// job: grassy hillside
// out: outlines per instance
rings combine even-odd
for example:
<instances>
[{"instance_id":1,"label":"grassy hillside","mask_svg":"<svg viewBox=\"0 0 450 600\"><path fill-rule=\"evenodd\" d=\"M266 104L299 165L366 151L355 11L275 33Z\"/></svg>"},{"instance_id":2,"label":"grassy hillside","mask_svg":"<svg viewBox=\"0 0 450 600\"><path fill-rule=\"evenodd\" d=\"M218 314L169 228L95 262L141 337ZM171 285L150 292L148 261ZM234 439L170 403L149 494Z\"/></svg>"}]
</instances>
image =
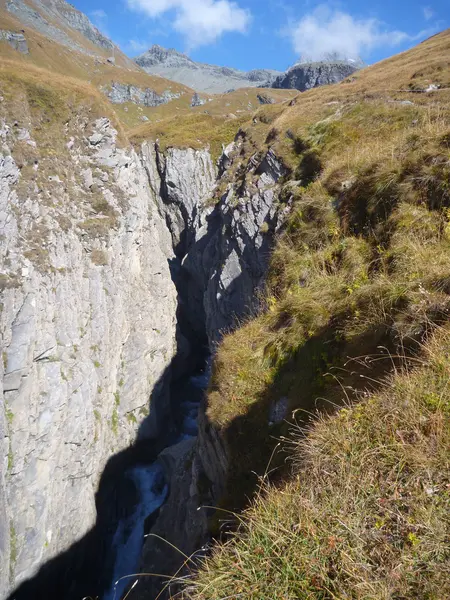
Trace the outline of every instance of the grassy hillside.
<instances>
[{"instance_id":1,"label":"grassy hillside","mask_svg":"<svg viewBox=\"0 0 450 600\"><path fill-rule=\"evenodd\" d=\"M6 41L0 41L0 61L8 65L18 74L23 70L27 71L31 68L37 67L48 72L42 78L49 84L53 84L57 87L60 76L78 79L82 88L86 90L86 84L98 90L115 82L137 86L143 89L149 88L160 94L165 91L182 94L176 106L170 103L155 109L143 107L138 107L134 104L115 105L116 112L125 127L136 127L142 117L155 118L174 114L177 109L189 110L193 91L186 87L163 78L149 75L142 70L130 59L118 50L115 51L116 65L111 65L107 60L111 52L94 45L79 33L69 28L63 28L60 23L54 23L60 28L76 43L91 55L78 52L54 41L22 23L6 10L4 0L0 0L0 12L1 28L17 32L23 31L29 47L29 54L22 54L13 49Z\"/></svg>"},{"instance_id":2,"label":"grassy hillside","mask_svg":"<svg viewBox=\"0 0 450 600\"><path fill-rule=\"evenodd\" d=\"M228 598L293 600L298 598L443 599L450 596L449 392L450 224L450 35L447 31L400 55L364 70L340 85L314 90L297 96L295 104L264 106L244 129L247 155L272 147L290 168L280 202L291 202L290 215L274 251L260 315L226 337L217 353L206 413L227 444L231 460L224 509L240 509L258 484L253 472L262 475L268 467L279 467L278 479L286 482L263 493L242 520L240 531L205 560L186 595L193 600ZM309 437L291 443L283 454L270 458L279 438L290 434L293 422L300 431L309 428ZM289 424L273 425L269 422L270 407L282 398L287 399ZM282 463L286 455L294 455L294 465ZM423 92L431 83L441 87L436 91ZM348 407L334 415L338 406Z\"/></svg>"},{"instance_id":3,"label":"grassy hillside","mask_svg":"<svg viewBox=\"0 0 450 600\"><path fill-rule=\"evenodd\" d=\"M190 107L194 91L183 85L160 77L147 74L130 59L119 50L115 51L116 64L112 65L106 60L112 52L96 46L77 32L56 22L52 24L63 30L73 42L84 49L86 53L78 52L52 40L20 22L16 17L6 10L5 0L0 0L0 14L1 28L17 32L23 31L29 47L29 54L22 54L13 49L6 41L0 41L0 63L4 61L17 73L35 67L48 71L43 80L50 84L58 85L59 76L69 77L79 79L82 89L87 84L96 89L107 89L114 82L136 86L142 89L151 89L160 95L167 90L182 97L157 107L142 107L130 102L113 105L118 118L127 130L142 129L142 122L145 118L149 120L149 136L153 133L152 126L159 130L164 127L165 120L170 122L175 116L180 117L200 114L224 117L231 114L231 118L239 119L235 131L243 120L243 115L250 116L260 105L257 94L267 94L267 90L247 89L219 95L202 95L207 104L197 107ZM269 95L277 103L294 97L296 92L289 90L271 90Z\"/></svg>"},{"instance_id":4,"label":"grassy hillside","mask_svg":"<svg viewBox=\"0 0 450 600\"><path fill-rule=\"evenodd\" d=\"M373 395L353 408L345 408L333 417L319 420L304 440L298 434L293 454L295 474L284 487L264 490L242 520L239 530L227 543L217 546L194 579L186 596L198 600L216 600L224 598L261 600L334 599L392 599L443 600L450 597L450 478L450 394L449 329L443 329L428 347L416 370L412 373L398 372L380 393Z\"/></svg>"}]
</instances>

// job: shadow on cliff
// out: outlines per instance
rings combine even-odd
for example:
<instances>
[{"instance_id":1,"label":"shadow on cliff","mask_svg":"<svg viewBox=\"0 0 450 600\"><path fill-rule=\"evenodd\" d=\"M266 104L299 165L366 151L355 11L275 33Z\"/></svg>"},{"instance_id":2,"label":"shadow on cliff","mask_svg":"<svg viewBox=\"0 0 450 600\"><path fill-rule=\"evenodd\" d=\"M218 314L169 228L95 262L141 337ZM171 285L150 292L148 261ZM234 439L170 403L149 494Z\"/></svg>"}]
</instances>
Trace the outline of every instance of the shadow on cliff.
<instances>
[{"instance_id":1,"label":"shadow on cliff","mask_svg":"<svg viewBox=\"0 0 450 600\"><path fill-rule=\"evenodd\" d=\"M95 524L89 532L65 551L43 565L35 576L22 584L9 596L8 600L80 600L87 597L94 599L101 598L109 588L112 582L115 556L112 550L112 542L119 520L131 515L138 499L138 492L135 484L127 472L131 468L141 465L150 465L156 460L160 452L172 442L175 434L168 411L159 406L167 400L167 394L173 386L180 386L180 382L172 380L173 365L179 359L176 355L156 385L149 404L159 412L160 427L167 427L157 439L146 437L149 429L154 429L153 414L144 420L139 429L137 440L133 445L113 456L109 459L102 474L95 498L97 516Z\"/></svg>"}]
</instances>

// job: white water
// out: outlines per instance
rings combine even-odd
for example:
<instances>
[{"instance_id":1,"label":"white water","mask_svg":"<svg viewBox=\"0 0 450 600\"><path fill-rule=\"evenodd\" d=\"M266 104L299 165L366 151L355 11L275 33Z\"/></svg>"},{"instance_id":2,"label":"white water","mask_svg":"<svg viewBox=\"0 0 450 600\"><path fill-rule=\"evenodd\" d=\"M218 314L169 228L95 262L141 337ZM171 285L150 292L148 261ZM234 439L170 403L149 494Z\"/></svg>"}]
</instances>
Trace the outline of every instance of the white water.
<instances>
[{"instance_id":1,"label":"white water","mask_svg":"<svg viewBox=\"0 0 450 600\"><path fill-rule=\"evenodd\" d=\"M163 469L157 462L152 465L138 467L129 471L129 476L133 479L139 495L139 499L133 513L120 521L113 539L112 547L116 554L113 583L101 600L120 600L125 591L130 584L136 584L138 580L129 576L138 570L144 539L144 532L145 520L165 502L168 490ZM180 402L179 409L182 416L181 432L177 442L195 437L198 432L198 415L202 393L208 386L210 371L208 366L204 373L190 377L186 385L186 394L189 398Z\"/></svg>"},{"instance_id":2,"label":"white water","mask_svg":"<svg viewBox=\"0 0 450 600\"><path fill-rule=\"evenodd\" d=\"M113 549L116 549L116 557L113 584L107 593L103 596L103 600L119 600L129 584L133 582L132 578L125 577L130 574L135 573L139 563L144 537L144 529L145 519L161 506L165 501L168 491L168 487L165 482L163 469L158 463L147 467L142 466L132 469L129 473L136 486L140 499L131 515L120 521L113 539Z\"/></svg>"}]
</instances>

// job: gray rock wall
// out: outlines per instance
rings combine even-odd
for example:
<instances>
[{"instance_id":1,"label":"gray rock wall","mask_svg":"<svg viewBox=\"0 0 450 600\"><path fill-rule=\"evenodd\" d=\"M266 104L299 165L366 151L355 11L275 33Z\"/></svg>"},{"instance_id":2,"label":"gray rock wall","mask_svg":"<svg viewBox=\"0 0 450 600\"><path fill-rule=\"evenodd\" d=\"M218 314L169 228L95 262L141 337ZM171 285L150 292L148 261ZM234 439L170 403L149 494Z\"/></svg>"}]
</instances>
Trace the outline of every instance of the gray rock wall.
<instances>
[{"instance_id":1,"label":"gray rock wall","mask_svg":"<svg viewBox=\"0 0 450 600\"><path fill-rule=\"evenodd\" d=\"M29 52L27 41L24 35L20 33L17 33L6 30L0 30L0 41L5 41L12 47L16 50L24 54L28 54Z\"/></svg>"},{"instance_id":2,"label":"gray rock wall","mask_svg":"<svg viewBox=\"0 0 450 600\"><path fill-rule=\"evenodd\" d=\"M241 160L241 138L226 148L218 165L214 165L208 150L169 149L163 154L156 143L144 143L139 156L130 148L118 148L117 133L106 118L93 122L80 122L77 131L61 130L67 152L55 157L46 172L39 161L20 169L13 156L17 144L39 152L39 144L33 138L33 130L2 123L0 130L0 211L2 308L1 312L2 358L0 367L3 403L0 418L2 468L0 478L0 585L0 595L32 575L44 563L82 537L95 521L94 495L104 466L110 456L132 444L145 421L145 435L159 435L170 403L163 387L159 402L149 407L149 399L181 346L177 318L189 321L190 331L214 345L235 320L258 308L257 291L264 279L271 246L285 209L278 202L279 181L285 169L272 151ZM170 496L153 530L190 553L207 537L207 512L196 509L219 498L226 478L227 454L219 433L210 427L202 412L198 439L166 450L161 459L171 472ZM148 542L145 556L161 557L168 569L171 561ZM217 186L225 191L218 197Z\"/></svg>"},{"instance_id":3,"label":"gray rock wall","mask_svg":"<svg viewBox=\"0 0 450 600\"><path fill-rule=\"evenodd\" d=\"M361 67L357 64L352 64L344 61L328 62L315 62L296 65L292 67L285 73L277 77L271 85L272 88L287 89L296 89L300 91L304 91L321 86L340 82L354 73Z\"/></svg>"},{"instance_id":4,"label":"gray rock wall","mask_svg":"<svg viewBox=\"0 0 450 600\"><path fill-rule=\"evenodd\" d=\"M110 87L103 87L102 90L112 103L119 104L130 102L141 106L150 107L156 107L169 102L180 97L181 93L174 93L169 90L164 91L162 94L157 94L155 91L148 88L143 89L129 84L124 84L117 82L113 82Z\"/></svg>"},{"instance_id":5,"label":"gray rock wall","mask_svg":"<svg viewBox=\"0 0 450 600\"><path fill-rule=\"evenodd\" d=\"M33 180L26 168L20 170L11 153L18 143L39 149L30 131L0 123L0 172L1 302L0 331L2 340L0 430L0 595L35 573L39 566L83 536L95 520L94 496L100 476L108 458L134 441L142 423L147 421L147 434L156 434L165 408L149 407L149 397L174 356L177 300L167 261L173 256L170 235L160 215L141 162L133 150L117 148L116 133L106 118L80 127L79 136L66 135L68 156L55 157L51 173L39 173L39 162L30 171L43 177ZM69 158L71 177L64 168L63 158Z\"/></svg>"},{"instance_id":6,"label":"gray rock wall","mask_svg":"<svg viewBox=\"0 0 450 600\"><path fill-rule=\"evenodd\" d=\"M255 293L264 278L274 234L280 222L277 181L286 173L283 165L270 150L265 156L252 157L245 166L245 178L234 181L232 176L221 199L214 196L219 180L216 168L213 164L208 150L184 150L171 148L164 154L159 151L157 144L145 143L142 148L142 155L152 188L172 236L175 252L181 261L182 295L188 317L195 331L205 330L211 345L220 339L221 333L234 325L236 319L253 311L257 306ZM222 171L222 179L227 181L226 170L239 161L240 140L225 149L220 163L227 166Z\"/></svg>"}]
</instances>

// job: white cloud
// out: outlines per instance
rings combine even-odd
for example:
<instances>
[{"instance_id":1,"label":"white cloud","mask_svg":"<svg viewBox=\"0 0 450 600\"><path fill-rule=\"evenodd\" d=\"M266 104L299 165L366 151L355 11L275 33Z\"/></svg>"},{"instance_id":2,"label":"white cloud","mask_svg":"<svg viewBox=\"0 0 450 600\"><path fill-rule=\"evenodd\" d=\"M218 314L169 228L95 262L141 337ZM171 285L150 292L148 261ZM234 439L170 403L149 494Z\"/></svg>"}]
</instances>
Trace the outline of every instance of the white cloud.
<instances>
[{"instance_id":1,"label":"white cloud","mask_svg":"<svg viewBox=\"0 0 450 600\"><path fill-rule=\"evenodd\" d=\"M402 31L389 29L381 22L376 19L357 19L346 13L331 9L325 5L321 5L310 14L304 16L295 26L290 28L290 34L295 50L303 59L318 60L330 54L336 53L343 57L355 58L364 55L375 47L394 47L406 41L413 41L432 33L431 31L424 31L412 36Z\"/></svg>"},{"instance_id":2,"label":"white cloud","mask_svg":"<svg viewBox=\"0 0 450 600\"><path fill-rule=\"evenodd\" d=\"M127 0L128 6L133 10L139 11L153 18L158 17L169 11L174 11L173 27L186 38L187 43L190 48L206 45L213 42L226 32L235 32L244 33L250 24L251 16L249 11L242 8L234 2L229 0Z\"/></svg>"},{"instance_id":3,"label":"white cloud","mask_svg":"<svg viewBox=\"0 0 450 600\"><path fill-rule=\"evenodd\" d=\"M434 17L435 13L431 7L429 6L424 6L423 9L424 18L428 21Z\"/></svg>"}]
</instances>

